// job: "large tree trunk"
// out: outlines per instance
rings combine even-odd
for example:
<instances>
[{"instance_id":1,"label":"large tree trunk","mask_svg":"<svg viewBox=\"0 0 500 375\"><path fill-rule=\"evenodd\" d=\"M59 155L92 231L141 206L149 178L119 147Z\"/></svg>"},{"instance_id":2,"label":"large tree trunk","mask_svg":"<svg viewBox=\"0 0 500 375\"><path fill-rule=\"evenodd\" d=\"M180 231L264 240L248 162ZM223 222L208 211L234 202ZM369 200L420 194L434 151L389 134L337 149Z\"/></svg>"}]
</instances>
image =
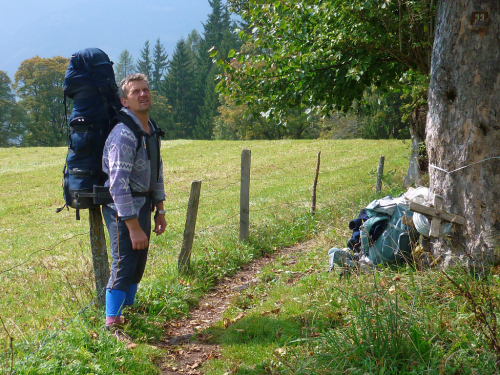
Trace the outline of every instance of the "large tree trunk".
<instances>
[{"instance_id":1,"label":"large tree trunk","mask_svg":"<svg viewBox=\"0 0 500 375\"><path fill-rule=\"evenodd\" d=\"M426 142L429 158L430 191L445 196L445 207L451 212L466 217L467 224L462 227L456 225L451 236L441 239L434 244L434 252L445 255L445 265L467 254L472 254L476 264L483 261L490 262L498 259L500 231L500 160L494 157L500 156L500 0L442 0L439 6L432 60ZM435 167L450 171L445 172Z\"/></svg>"}]
</instances>

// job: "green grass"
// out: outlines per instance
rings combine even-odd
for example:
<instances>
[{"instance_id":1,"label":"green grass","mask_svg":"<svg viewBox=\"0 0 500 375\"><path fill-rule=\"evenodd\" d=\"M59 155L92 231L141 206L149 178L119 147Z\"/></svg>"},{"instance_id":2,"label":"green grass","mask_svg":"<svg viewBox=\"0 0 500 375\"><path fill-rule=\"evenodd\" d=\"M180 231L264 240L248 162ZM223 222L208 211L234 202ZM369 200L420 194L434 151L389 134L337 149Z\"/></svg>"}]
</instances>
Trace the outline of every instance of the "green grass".
<instances>
[{"instance_id":1,"label":"green grass","mask_svg":"<svg viewBox=\"0 0 500 375\"><path fill-rule=\"evenodd\" d=\"M232 309L227 311L227 317L232 318L245 310L246 316L225 330L221 324L209 329L214 341L222 347L222 356L204 366L205 374L379 374L495 374L496 356L481 331L477 318L470 310L471 305L441 273L435 271L417 272L412 268L383 268L371 275L355 275L340 279L338 273L325 273L322 259L323 249L318 247L299 259L291 269L286 259L279 260L261 272L267 282L245 291L234 300ZM463 274L453 276L474 285L483 284L495 291L494 300L498 295L498 286L493 280L479 281ZM305 272L305 276L293 285L288 282L290 272ZM479 304L486 308L487 302ZM315 272L306 274L312 268Z\"/></svg>"},{"instance_id":2,"label":"green grass","mask_svg":"<svg viewBox=\"0 0 500 375\"><path fill-rule=\"evenodd\" d=\"M81 221L75 221L73 210L54 213L62 204L61 176L66 150L62 148L0 149L0 257L0 315L6 327L0 326L0 368L10 369L12 351L9 345L9 334L13 337L14 361L18 373L68 373L110 374L115 373L157 373L154 363L162 354L148 345L161 338L164 320L184 315L219 278L232 274L242 265L263 254L315 237L316 245L312 250L298 255L292 266L280 259L260 275L263 282L240 296L226 314L233 317L244 309L249 315L226 330L220 325L212 328L214 339L222 345L222 357L204 366L208 374L324 373L475 373L480 364L491 369L492 353L487 350L462 297L445 298L453 287L434 273L418 273L411 269L384 270L375 276L354 276L339 280L338 275L326 273L328 248L343 245L350 236L347 224L375 195L375 173L380 155L385 155L385 178L381 196L400 193L408 158L408 145L397 141L263 141L241 142L168 141L162 143L167 196L166 204L168 228L166 235L152 238L149 264L139 291L136 312L127 314L132 323L126 329L141 346L132 353L110 339L103 329L103 312L94 306L87 307L95 296L86 211L82 212ZM202 189L191 266L188 275L179 276L176 270L192 180L202 180ZM244 245L238 242L240 157L243 148L252 150L250 198L250 241ZM321 151L321 165L317 199L318 213L313 216L309 212L317 151ZM395 294L387 292L396 273L401 276ZM306 274L295 285L288 282L298 274ZM278 307L280 314L262 314Z\"/></svg>"}]
</instances>

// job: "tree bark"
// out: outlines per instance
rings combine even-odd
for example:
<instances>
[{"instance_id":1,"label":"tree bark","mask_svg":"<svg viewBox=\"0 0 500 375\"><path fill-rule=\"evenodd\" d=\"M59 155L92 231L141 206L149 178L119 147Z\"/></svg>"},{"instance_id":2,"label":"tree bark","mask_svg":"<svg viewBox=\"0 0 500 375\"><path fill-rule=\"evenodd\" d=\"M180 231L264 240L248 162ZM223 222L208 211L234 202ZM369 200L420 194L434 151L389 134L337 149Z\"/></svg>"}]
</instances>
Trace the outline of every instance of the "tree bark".
<instances>
[{"instance_id":1,"label":"tree bark","mask_svg":"<svg viewBox=\"0 0 500 375\"><path fill-rule=\"evenodd\" d=\"M496 0L442 0L439 6L432 60L426 142L429 159L430 192L443 195L445 199L444 207L450 212L464 216L467 222L465 226L455 226L451 236L436 241L433 245L434 256L443 255L445 267L456 259L473 260L472 264L497 262L500 233L499 209L500 205L500 159L491 159L500 155L500 2ZM435 167L447 170L452 173L447 173Z\"/></svg>"}]
</instances>

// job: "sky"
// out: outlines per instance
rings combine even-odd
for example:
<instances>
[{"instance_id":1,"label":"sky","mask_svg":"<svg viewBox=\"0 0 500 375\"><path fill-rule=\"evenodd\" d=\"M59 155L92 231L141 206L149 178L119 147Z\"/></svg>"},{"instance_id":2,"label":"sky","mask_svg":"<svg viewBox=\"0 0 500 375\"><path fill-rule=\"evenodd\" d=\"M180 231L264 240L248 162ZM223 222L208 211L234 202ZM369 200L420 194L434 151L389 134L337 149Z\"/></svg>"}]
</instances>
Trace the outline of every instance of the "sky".
<instances>
[{"instance_id":1,"label":"sky","mask_svg":"<svg viewBox=\"0 0 500 375\"><path fill-rule=\"evenodd\" d=\"M111 60L117 63L120 53L127 49L136 61L145 42L149 39L151 50L159 37L170 57L180 37L186 38L194 28L202 35L203 26L212 10L207 0L42 0L17 0L11 1L3 0L0 5L0 69L6 72L12 80L22 61L37 56L44 58L50 58L56 56L70 57L73 53L83 48L96 47L107 53Z\"/></svg>"}]
</instances>

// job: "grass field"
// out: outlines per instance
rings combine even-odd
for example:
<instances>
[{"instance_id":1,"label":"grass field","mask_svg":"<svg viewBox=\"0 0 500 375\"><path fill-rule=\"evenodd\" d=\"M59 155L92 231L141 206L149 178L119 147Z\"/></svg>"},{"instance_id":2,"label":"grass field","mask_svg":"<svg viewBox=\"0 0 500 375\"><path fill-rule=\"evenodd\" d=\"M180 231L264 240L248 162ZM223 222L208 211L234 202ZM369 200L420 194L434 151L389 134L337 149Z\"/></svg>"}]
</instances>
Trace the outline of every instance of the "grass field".
<instances>
[{"instance_id":1,"label":"grass field","mask_svg":"<svg viewBox=\"0 0 500 375\"><path fill-rule=\"evenodd\" d=\"M385 172L382 196L399 193L408 162L409 144L398 141L333 140L238 142L212 141L173 141L161 142L167 195L166 205L168 226L166 235L152 239L147 270L138 295L138 305L142 315L129 327L136 341L151 343L161 335L157 328L160 321L186 314L200 296L219 278L232 273L241 265L266 252L314 237L320 239L313 255L304 255L302 265L324 271L328 268L327 253L330 246L343 246L350 236L347 224L361 208L375 198L375 172L381 155L385 155ZM96 341L89 332L102 330L103 312L90 303L95 296L86 211L82 211L81 221L75 221L74 209L55 214L55 209L63 205L61 183L66 148L28 148L24 149L0 149L0 255L2 260L0 270L0 338L1 360L6 370L12 365L21 373L58 373L63 366L66 373L110 374L115 373L158 373L154 363L143 359L160 355L148 346L129 352L103 336ZM332 277L323 274L304 279L305 285L294 291L278 283L259 293L289 295L295 298L312 299L318 306L303 303L293 309L293 300L280 302L290 304L290 332L305 326L324 332L321 342L304 340L305 345L297 345L297 332L284 336L295 343L288 357L277 360L272 351L287 344L280 339L266 341L246 367L235 358L247 358L255 348L237 349L234 359L231 333L216 334L217 339L227 344L226 359L214 362L206 368L211 374L310 373L338 373L321 370L322 364L332 360L325 357L325 349L343 351L343 363L361 355L349 346L357 346L348 325L342 332L329 330L335 326L344 326L338 314L346 309L362 312L365 318L373 313L373 301L364 306L365 296L345 294L352 284L360 283L369 297L387 303L382 309L407 322L408 316L400 317L386 289L380 287L380 281L391 280L393 270L379 280L361 278L332 285ZM202 180L202 188L190 274L181 278L177 273L177 258L180 248L192 180ZM421 313L420 321L433 322L435 313L446 317L446 322L473 318L466 311L466 300L454 303L450 312L432 309L427 313L417 308L426 305L426 288L415 289L410 285L421 285L430 276L407 273L402 279L407 281L404 300ZM239 218L240 154L246 148L252 151L250 197L250 241L246 245L238 242ZM433 355L443 355L433 346L434 328L423 328L419 325L407 330L422 342L422 360L416 361L419 374L438 362ZM318 213L314 217L308 213L318 150L322 153L317 199ZM398 373L389 362L388 353L359 369L378 368L377 373ZM449 355L461 350L470 355L472 348L464 349L465 336L475 333L472 328L459 337L460 344L452 350L455 341L446 346ZM334 348L328 337L349 342L348 348ZM472 356L475 361L491 362L490 352ZM328 293L314 294L312 286L324 285ZM358 373L344 364L340 373ZM303 366L304 360L318 371L310 372ZM367 338L360 337L358 349L367 343ZM457 373L475 373L469 364L466 371ZM454 373L444 365L442 373ZM287 373L295 358L297 365ZM403 341L407 338L403 335L394 339ZM228 314L238 311L237 304Z\"/></svg>"},{"instance_id":2,"label":"grass field","mask_svg":"<svg viewBox=\"0 0 500 375\"><path fill-rule=\"evenodd\" d=\"M317 152L322 150L322 167L318 190L318 203L320 208L341 199L352 199L363 185L366 189L374 184L374 177L368 173L377 167L379 155L387 154L386 169L405 169L405 146L400 142L319 141L233 142L207 142L173 141L163 143L162 152L167 194L166 206L168 225L168 235L153 239L151 257L158 256L153 268L148 266L149 278L160 269L175 267L180 246L192 180L202 180L202 189L197 227L198 232L209 227L208 232L213 233L221 227L231 227L236 230L239 220L239 192L240 156L243 148L252 149L251 186L251 222L253 226L263 223L269 216L289 208L306 210L310 203L311 187L315 170ZM55 209L63 205L61 183L62 171L66 150L62 148L0 149L0 184L3 188L0 197L0 253L3 271L25 261L22 266L0 275L1 300L0 313L7 321L7 326L24 334L46 328L55 321L63 318L92 299L94 287L92 280L93 275L89 244L87 211L82 211L81 221L76 221L74 210L55 213ZM195 243L194 257L198 254Z\"/></svg>"}]
</instances>

